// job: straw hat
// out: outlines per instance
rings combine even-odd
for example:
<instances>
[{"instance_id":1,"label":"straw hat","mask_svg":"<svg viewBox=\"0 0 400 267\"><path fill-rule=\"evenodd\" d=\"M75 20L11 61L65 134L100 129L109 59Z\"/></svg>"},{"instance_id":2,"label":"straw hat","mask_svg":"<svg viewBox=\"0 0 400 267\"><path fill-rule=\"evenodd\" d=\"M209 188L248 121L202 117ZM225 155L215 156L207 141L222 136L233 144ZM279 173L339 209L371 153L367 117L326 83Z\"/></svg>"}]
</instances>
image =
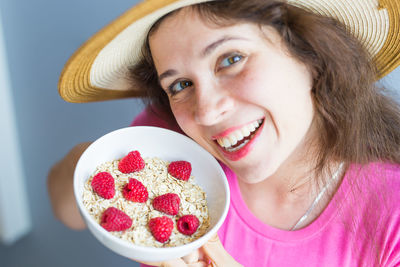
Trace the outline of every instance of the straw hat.
<instances>
[{"instance_id":1,"label":"straw hat","mask_svg":"<svg viewBox=\"0 0 400 267\"><path fill-rule=\"evenodd\" d=\"M134 65L139 56L140 50L150 28L160 17L172 11L185 6L205 2L211 0L146 0L130 9L93 36L77 50L64 67L59 82L59 92L63 99L70 102L89 102L131 97L144 96L143 88L131 88L130 84L127 79L128 67ZM372 56L379 71L379 78L384 76L400 65L400 0L288 0L288 2L316 13L334 17L346 25L349 31L360 39Z\"/></svg>"}]
</instances>

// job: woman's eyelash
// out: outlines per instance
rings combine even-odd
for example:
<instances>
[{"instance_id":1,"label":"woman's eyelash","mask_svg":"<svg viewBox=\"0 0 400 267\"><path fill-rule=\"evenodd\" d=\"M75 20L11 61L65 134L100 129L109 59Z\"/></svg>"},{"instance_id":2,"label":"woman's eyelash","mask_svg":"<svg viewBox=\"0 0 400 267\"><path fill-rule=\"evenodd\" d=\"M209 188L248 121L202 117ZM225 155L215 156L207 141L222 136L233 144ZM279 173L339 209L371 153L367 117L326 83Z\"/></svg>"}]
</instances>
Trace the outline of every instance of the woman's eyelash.
<instances>
[{"instance_id":1,"label":"woman's eyelash","mask_svg":"<svg viewBox=\"0 0 400 267\"><path fill-rule=\"evenodd\" d=\"M219 68L221 68L228 67L242 60L244 56L240 54L236 53L232 53L234 54L223 55L221 61L220 59Z\"/></svg>"},{"instance_id":2,"label":"woman's eyelash","mask_svg":"<svg viewBox=\"0 0 400 267\"><path fill-rule=\"evenodd\" d=\"M244 59L244 55L237 53L229 53L221 56L221 59L217 62L219 62L217 70L221 69L226 68L239 62ZM168 86L168 90L169 94L173 96L178 93L182 91L186 88L192 86L193 84L191 81L187 80L177 80L172 83L172 84Z\"/></svg>"},{"instance_id":3,"label":"woman's eyelash","mask_svg":"<svg viewBox=\"0 0 400 267\"><path fill-rule=\"evenodd\" d=\"M188 87L192 85L192 82L188 80L179 80L181 81L176 81L171 84L168 88L169 93L172 95L174 95L178 93ZM180 88L177 88L178 87Z\"/></svg>"}]
</instances>

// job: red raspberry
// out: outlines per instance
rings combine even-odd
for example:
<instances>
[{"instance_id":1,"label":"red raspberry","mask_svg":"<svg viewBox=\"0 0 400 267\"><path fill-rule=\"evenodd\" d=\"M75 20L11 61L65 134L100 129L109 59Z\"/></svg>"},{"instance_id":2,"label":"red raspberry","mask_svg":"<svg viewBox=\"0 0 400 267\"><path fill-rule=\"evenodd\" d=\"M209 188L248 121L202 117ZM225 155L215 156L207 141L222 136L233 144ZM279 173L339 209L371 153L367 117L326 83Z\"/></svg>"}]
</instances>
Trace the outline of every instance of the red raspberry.
<instances>
[{"instance_id":1,"label":"red raspberry","mask_svg":"<svg viewBox=\"0 0 400 267\"><path fill-rule=\"evenodd\" d=\"M166 216L161 216L163 217L157 217L150 219L148 225L152 234L156 240L162 243L166 242L169 238L172 232L174 224L173 223L172 219Z\"/></svg>"},{"instance_id":2,"label":"red raspberry","mask_svg":"<svg viewBox=\"0 0 400 267\"><path fill-rule=\"evenodd\" d=\"M130 217L122 211L114 207L109 207L103 212L100 225L105 229L110 232L111 231L122 231L127 229L131 227L132 223L132 221Z\"/></svg>"},{"instance_id":3,"label":"red raspberry","mask_svg":"<svg viewBox=\"0 0 400 267\"><path fill-rule=\"evenodd\" d=\"M129 181L124 187L122 191L123 196L128 200L135 202L139 202L143 203L147 201L148 197L148 192L145 186L138 180L134 178L130 178Z\"/></svg>"},{"instance_id":4,"label":"red raspberry","mask_svg":"<svg viewBox=\"0 0 400 267\"><path fill-rule=\"evenodd\" d=\"M180 199L178 195L174 193L166 193L166 194L155 197L152 204L154 208L155 209L170 215L174 215L178 214L180 203Z\"/></svg>"},{"instance_id":5,"label":"red raspberry","mask_svg":"<svg viewBox=\"0 0 400 267\"><path fill-rule=\"evenodd\" d=\"M181 180L187 181L190 177L192 169L191 166L190 162L184 161L173 161L175 162L171 162L168 167L168 173L174 177Z\"/></svg>"},{"instance_id":6,"label":"red raspberry","mask_svg":"<svg viewBox=\"0 0 400 267\"><path fill-rule=\"evenodd\" d=\"M130 173L141 170L145 167L145 163L143 159L138 151L130 151L126 156L121 159L118 165L118 169L123 173Z\"/></svg>"},{"instance_id":7,"label":"red raspberry","mask_svg":"<svg viewBox=\"0 0 400 267\"><path fill-rule=\"evenodd\" d=\"M93 177L91 184L93 190L100 196L106 199L110 199L114 197L115 193L115 185L113 176L110 173L106 172L100 172Z\"/></svg>"},{"instance_id":8,"label":"red raspberry","mask_svg":"<svg viewBox=\"0 0 400 267\"><path fill-rule=\"evenodd\" d=\"M199 222L198 218L194 215L183 215L177 222L177 228L180 233L187 235L191 235L196 232L196 231L199 226Z\"/></svg>"}]
</instances>

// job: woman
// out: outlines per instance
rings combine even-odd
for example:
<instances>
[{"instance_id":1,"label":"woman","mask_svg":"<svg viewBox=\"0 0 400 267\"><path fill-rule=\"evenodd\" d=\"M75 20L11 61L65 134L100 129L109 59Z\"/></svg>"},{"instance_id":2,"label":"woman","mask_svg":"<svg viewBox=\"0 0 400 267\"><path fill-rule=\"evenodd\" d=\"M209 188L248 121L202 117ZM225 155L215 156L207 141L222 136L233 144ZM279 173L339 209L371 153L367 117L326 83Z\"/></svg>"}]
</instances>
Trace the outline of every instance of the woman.
<instances>
[{"instance_id":1,"label":"woman","mask_svg":"<svg viewBox=\"0 0 400 267\"><path fill-rule=\"evenodd\" d=\"M149 263L161 266L203 266L209 261L218 266L235 266L241 264L247 266L398 266L400 262L400 210L397 204L400 199L400 112L398 107L375 86L374 80L385 71L376 57L374 65L370 58L371 51L367 51L338 21L306 10L315 10L316 6L298 7L279 1L231 0L227 1L212 1L184 7L180 6L184 1L173 1L164 11L161 1L148 2L131 10L131 17L145 7L153 7L153 14L162 10L154 19L145 18L146 28L134 22L112 41L107 40L97 58L91 62L89 94L75 98L84 101L122 97L134 91L105 91L98 88L146 88L154 113L149 108L133 123L173 128L178 124L180 129L219 159L228 177L232 194L229 214L218 234L222 247L217 238L187 257L166 263ZM105 63L121 42L133 34L141 36L132 41L137 52L126 56L126 62L131 56L129 79L101 80L100 62ZM53 169L49 177L50 193L55 192L58 184L71 182L70 171L85 146L80 146ZM85 52L79 52L66 69L60 82L61 95L71 101L66 84L78 73L72 66ZM63 220L66 212L59 212L61 206L54 205L56 214L68 225L74 227L80 224ZM55 203L71 203L72 199L54 198ZM111 68L106 71L114 77L122 72ZM354 1L344 1L344 7L354 5Z\"/></svg>"}]
</instances>

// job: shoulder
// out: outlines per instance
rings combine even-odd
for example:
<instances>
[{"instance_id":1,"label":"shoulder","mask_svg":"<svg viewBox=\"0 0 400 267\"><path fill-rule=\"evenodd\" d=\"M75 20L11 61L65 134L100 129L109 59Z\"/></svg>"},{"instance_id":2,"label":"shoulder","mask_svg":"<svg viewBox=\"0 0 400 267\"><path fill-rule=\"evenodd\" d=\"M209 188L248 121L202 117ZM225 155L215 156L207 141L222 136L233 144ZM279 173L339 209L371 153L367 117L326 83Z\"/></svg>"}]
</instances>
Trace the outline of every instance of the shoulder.
<instances>
[{"instance_id":1,"label":"shoulder","mask_svg":"<svg viewBox=\"0 0 400 267\"><path fill-rule=\"evenodd\" d=\"M354 164L349 167L344 181L344 185L347 205L353 212L358 210L357 214L364 220L369 220L367 214L375 214L382 219L385 217L391 220L400 221L400 191L400 164L395 164L378 162L370 163L369 164L361 165Z\"/></svg>"},{"instance_id":2,"label":"shoulder","mask_svg":"<svg viewBox=\"0 0 400 267\"><path fill-rule=\"evenodd\" d=\"M400 202L400 165L398 164L378 162L374 162L358 167L353 166L353 178L355 178L355 182L352 187L354 191L360 190L365 200L369 200L370 202L374 202L378 200L383 205L387 204L388 206L397 209L400 213L400 205L396 204Z\"/></svg>"},{"instance_id":3,"label":"shoulder","mask_svg":"<svg viewBox=\"0 0 400 267\"><path fill-rule=\"evenodd\" d=\"M378 191L378 197L380 192L382 196L376 198L377 201L381 201L380 224L382 234L377 234L379 242L381 245L381 262L380 266L399 266L400 262L400 182L400 165L396 164L380 163L376 163L371 166L376 172L373 172L378 180L376 183Z\"/></svg>"},{"instance_id":4,"label":"shoulder","mask_svg":"<svg viewBox=\"0 0 400 267\"><path fill-rule=\"evenodd\" d=\"M368 241L372 238L377 247L380 251L380 266L397 266L400 256L400 204L400 164L378 162L361 165L352 164L349 169L348 181L350 188L347 205L348 217L350 224L356 223L355 228L358 240Z\"/></svg>"},{"instance_id":5,"label":"shoulder","mask_svg":"<svg viewBox=\"0 0 400 267\"><path fill-rule=\"evenodd\" d=\"M367 165L366 164L367 169L373 172L375 172L375 174L383 174L398 178L400 177L400 164L391 163L381 162L374 162Z\"/></svg>"},{"instance_id":6,"label":"shoulder","mask_svg":"<svg viewBox=\"0 0 400 267\"><path fill-rule=\"evenodd\" d=\"M392 190L400 190L400 164L389 163L381 162L374 162L369 164L361 165L357 165L355 164L350 167L349 170L354 178L358 179L360 187L374 187L374 190L378 189L382 189L386 188Z\"/></svg>"},{"instance_id":7,"label":"shoulder","mask_svg":"<svg viewBox=\"0 0 400 267\"><path fill-rule=\"evenodd\" d=\"M183 133L179 126L174 118L166 114L165 114L150 106L148 106L144 109L136 116L131 124L131 126L151 126L163 128L175 131L181 133Z\"/></svg>"}]
</instances>

